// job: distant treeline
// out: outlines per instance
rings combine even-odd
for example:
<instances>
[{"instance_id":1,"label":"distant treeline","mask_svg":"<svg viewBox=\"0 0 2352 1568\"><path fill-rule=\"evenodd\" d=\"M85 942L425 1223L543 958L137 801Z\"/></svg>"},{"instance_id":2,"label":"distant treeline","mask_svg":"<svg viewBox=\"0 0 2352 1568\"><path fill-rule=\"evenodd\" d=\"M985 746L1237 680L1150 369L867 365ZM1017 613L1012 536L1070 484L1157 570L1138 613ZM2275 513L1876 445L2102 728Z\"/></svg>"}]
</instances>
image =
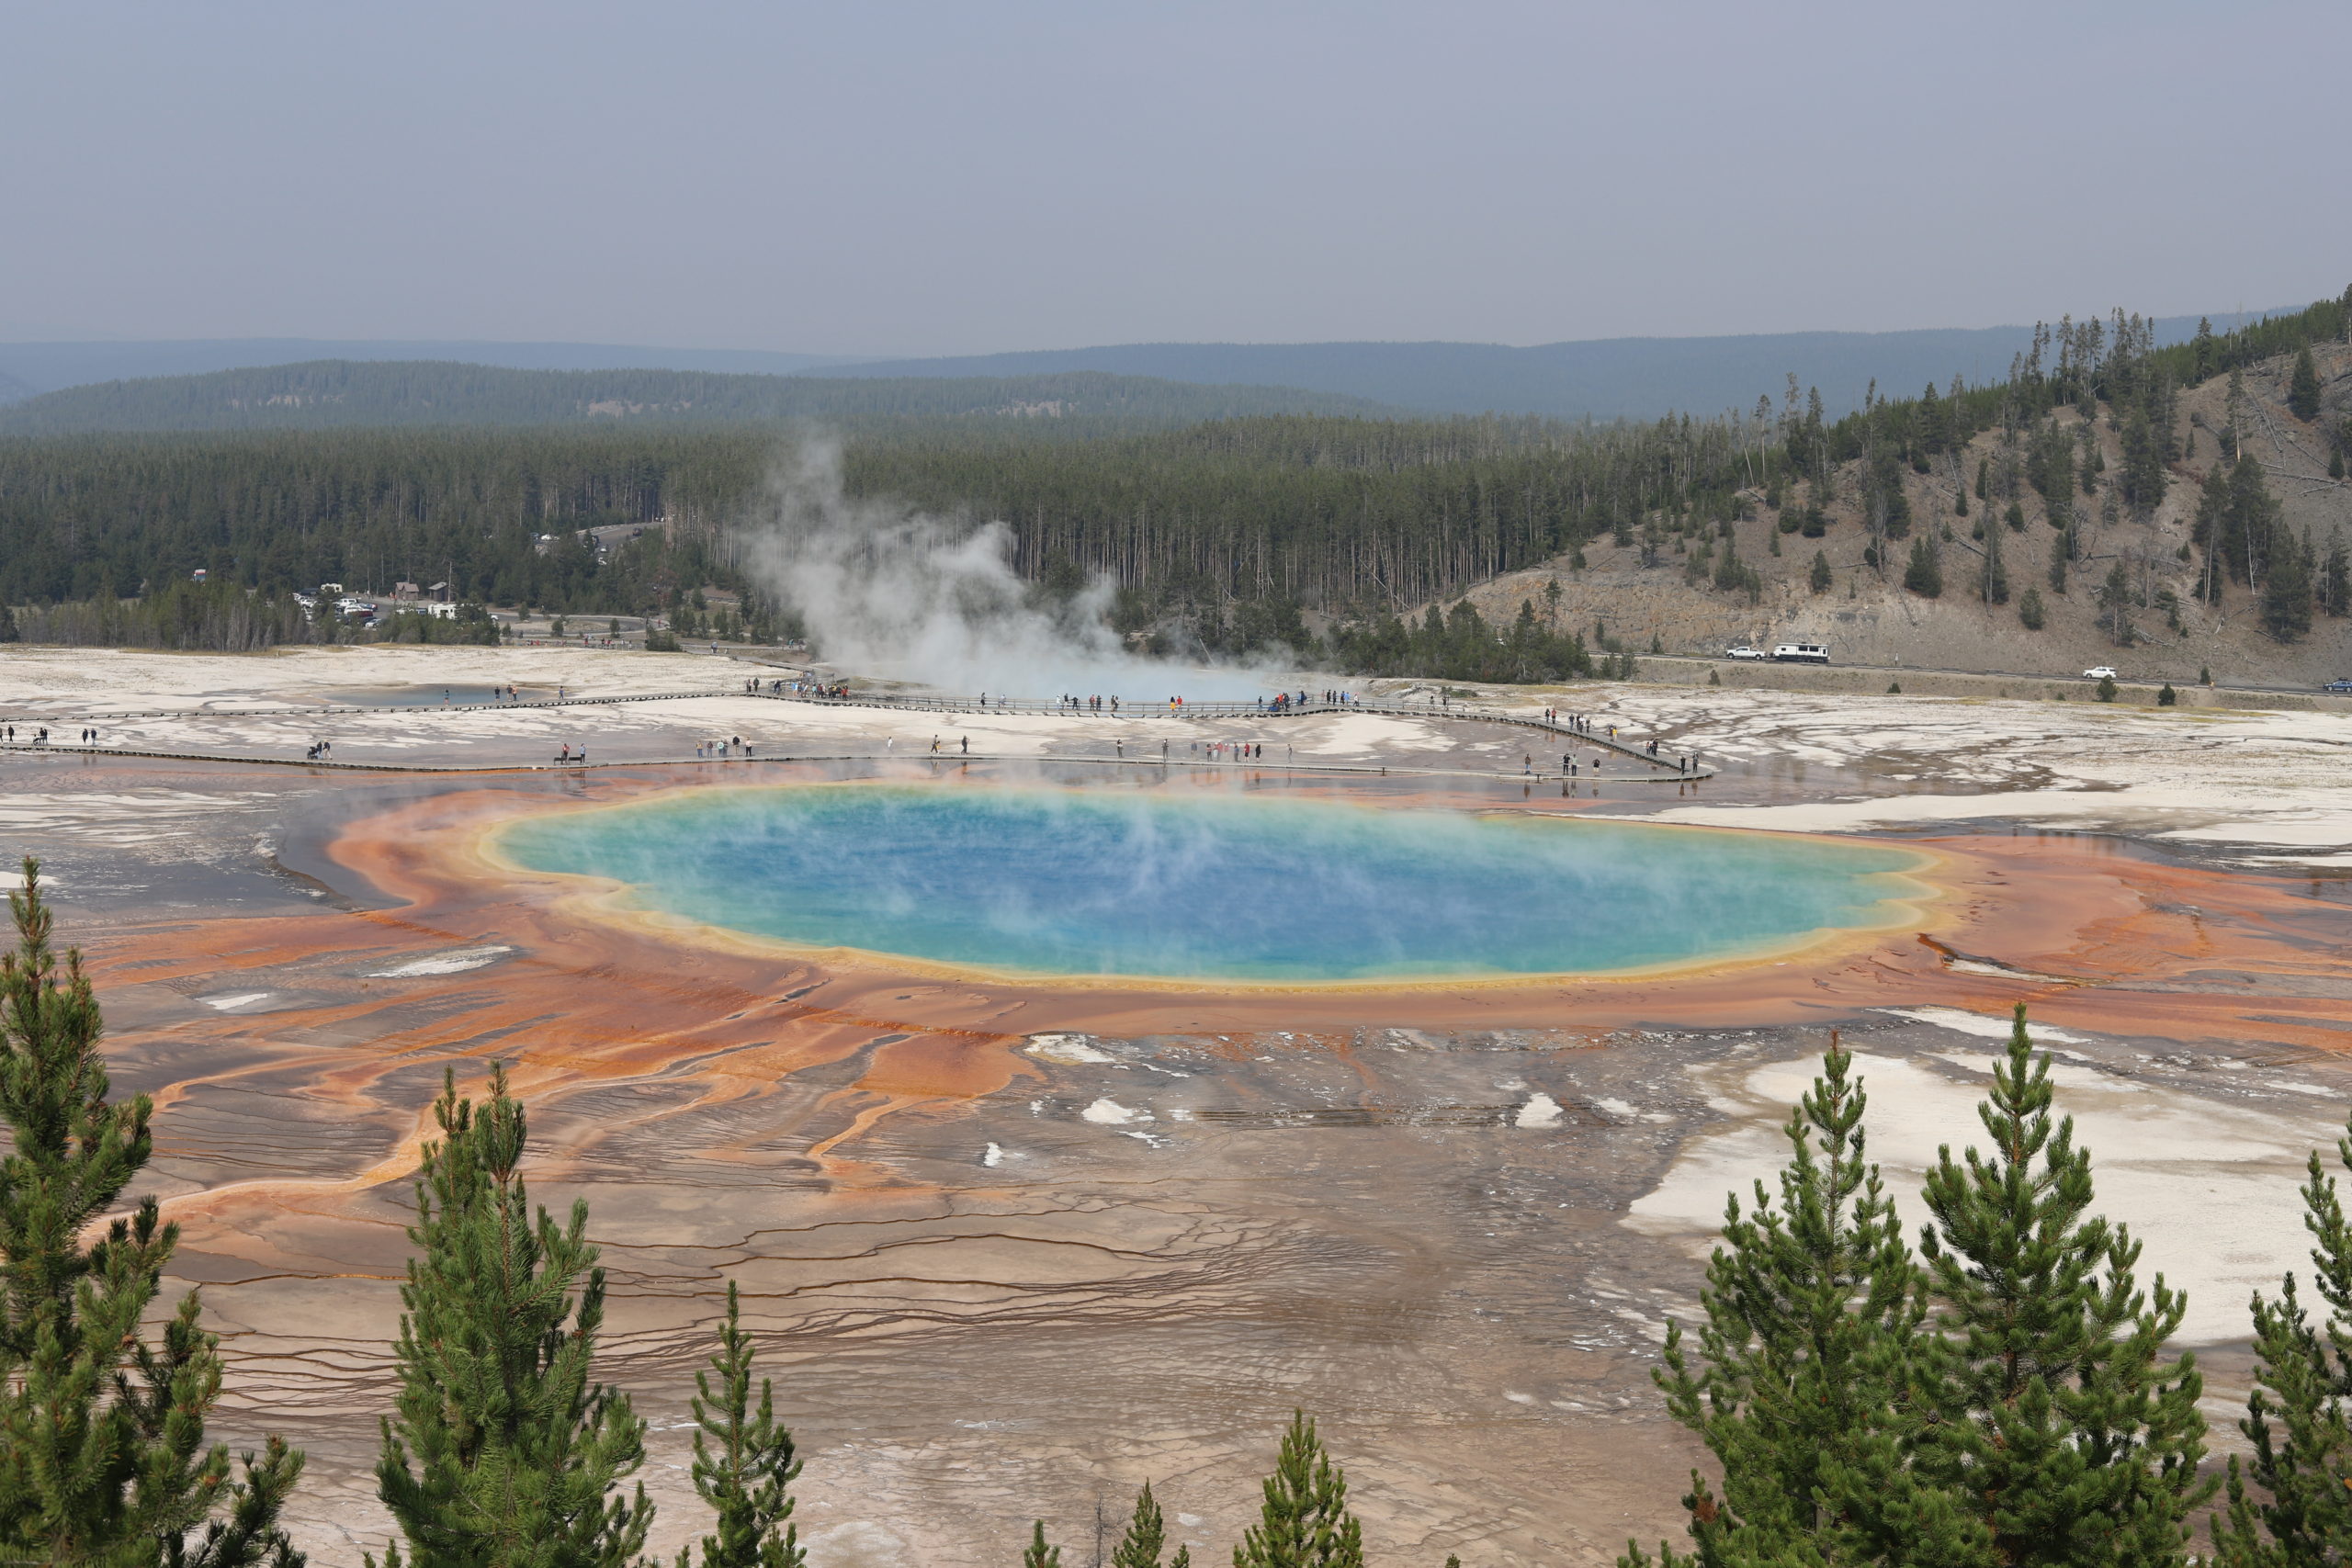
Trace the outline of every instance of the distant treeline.
<instances>
[{"instance_id":1,"label":"distant treeline","mask_svg":"<svg viewBox=\"0 0 2352 1568\"><path fill-rule=\"evenodd\" d=\"M313 622L290 594L260 594L235 585L174 581L157 592L131 598L107 598L31 606L10 613L0 609L0 641L22 640L71 646L146 648L231 652L254 651L280 644L332 641L334 630L332 621Z\"/></svg>"},{"instance_id":2,"label":"distant treeline","mask_svg":"<svg viewBox=\"0 0 2352 1568\"><path fill-rule=\"evenodd\" d=\"M910 419L850 435L842 468L850 493L1012 525L1019 570L1051 592L1104 573L1117 580L1121 630L1187 626L1211 646L1287 641L1303 610L1340 622L1341 655L1370 668L1435 657L1428 628L1385 619L1609 536L1656 550L1670 536L1707 538L1759 502L1813 537L1830 502L1859 501L1877 570L1905 570L1885 544L1911 534L1904 475L1943 470L1998 513L2030 493L2067 539L2079 537L2080 488L2142 513L2162 499L2174 450L2176 393L2207 378L2346 333L2347 301L2327 300L2301 312L2163 348L2138 317L2044 328L2002 383L1885 399L1836 422L1796 389L1733 417L1590 427L1537 419L1385 420L1284 413L1071 437L1051 420ZM670 614L706 583L744 591L751 630L776 628L775 614L736 568L730 529L752 514L784 446L775 431L663 424L610 428L417 429L0 437L0 602L33 605L130 598L188 578L195 569L267 595L333 581L382 593L396 581L448 581L458 598L577 613ZM2203 574L2210 592L2267 581L2267 553L2287 549L2258 527L2207 530L2226 557ZM2071 405L2118 421L2124 470L2093 487L2079 427L2053 417ZM2003 432L1996 458L1961 474L1961 449L1984 430ZM601 552L582 531L618 525L645 532ZM1716 570L1715 587L1753 592L1752 572ZM854 382L884 396L896 383Z\"/></svg>"},{"instance_id":3,"label":"distant treeline","mask_svg":"<svg viewBox=\"0 0 2352 1568\"><path fill-rule=\"evenodd\" d=\"M454 427L654 423L715 425L816 420L848 427L910 419L1040 422L1086 431L1281 412L1376 414L1398 411L1346 394L1264 386L1208 386L1091 371L990 378L830 378L650 369L532 370L441 361L329 360L68 387L0 410L0 433L34 434L415 426Z\"/></svg>"}]
</instances>

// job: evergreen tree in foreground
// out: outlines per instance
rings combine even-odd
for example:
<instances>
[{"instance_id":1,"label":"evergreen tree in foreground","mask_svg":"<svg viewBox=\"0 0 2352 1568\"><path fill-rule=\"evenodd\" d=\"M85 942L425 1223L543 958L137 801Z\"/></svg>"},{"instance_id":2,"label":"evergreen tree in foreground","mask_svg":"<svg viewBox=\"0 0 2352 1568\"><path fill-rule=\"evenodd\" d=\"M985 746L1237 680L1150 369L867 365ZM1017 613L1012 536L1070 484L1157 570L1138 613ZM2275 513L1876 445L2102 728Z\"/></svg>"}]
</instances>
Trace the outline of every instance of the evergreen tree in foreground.
<instances>
[{"instance_id":1,"label":"evergreen tree in foreground","mask_svg":"<svg viewBox=\"0 0 2352 1568\"><path fill-rule=\"evenodd\" d=\"M2253 1298L2257 1380L2242 1428L2254 1446L2253 1461L2244 1470L2234 1455L2229 1466L2227 1516L2214 1521L2215 1557L2222 1568L2320 1568L2352 1562L2352 1226L2347 1226L2336 1184L2313 1151L2303 1192L2316 1290L2329 1310L2324 1325L2312 1324L2291 1271L2285 1276L2278 1301ZM2338 1159L2352 1169L2352 1136L2338 1141ZM2268 1495L2268 1503L2258 1503L2246 1487L2249 1479Z\"/></svg>"},{"instance_id":2,"label":"evergreen tree in foreground","mask_svg":"<svg viewBox=\"0 0 2352 1568\"><path fill-rule=\"evenodd\" d=\"M740 1327L739 1291L733 1280L729 1281L727 1314L709 1369L697 1374L698 1396L690 1401L696 1426L693 1475L696 1490L716 1514L717 1533L702 1539L702 1568L802 1568L806 1559L790 1519L796 1505L787 1489L801 1472L791 1434L774 1420L772 1382L762 1379L756 1413L751 1409L750 1391L753 1354L751 1336ZM691 1547L679 1554L678 1568L693 1568Z\"/></svg>"},{"instance_id":3,"label":"evergreen tree in foreground","mask_svg":"<svg viewBox=\"0 0 2352 1568\"><path fill-rule=\"evenodd\" d=\"M507 1093L504 1067L494 1066L486 1102L458 1098L451 1071L434 1111L444 1138L424 1146L418 1204L396 1357L402 1381L395 1416L384 1422L379 1493L409 1546L387 1551L386 1568L409 1561L423 1568L618 1568L641 1551L653 1512L640 1486L627 1499L617 1490L643 1459L643 1428L626 1395L589 1381L605 1290L595 1247L584 1241L585 1202L576 1202L565 1225L531 1208L518 1168L526 1140L524 1108Z\"/></svg>"},{"instance_id":4,"label":"evergreen tree in foreground","mask_svg":"<svg viewBox=\"0 0 2352 1568\"><path fill-rule=\"evenodd\" d=\"M1911 1383L1926 1313L1924 1284L1876 1166L1865 1162L1863 1087L1849 1076L1852 1058L1833 1035L1821 1071L1784 1127L1792 1156L1781 1173L1777 1203L1758 1181L1752 1211L1730 1198L1723 1237L1708 1269L1696 1371L1685 1353L1682 1325L1669 1322L1663 1369L1654 1373L1674 1417L1700 1436L1723 1467L1723 1495L1719 1501L1696 1472L1686 1503L1698 1561L1709 1565L1814 1563L1987 1563L1988 1533L1950 1497L1919 1484L1907 1465L1922 1415ZM1620 1562L1631 1568L1650 1561L1635 1544ZM1660 1546L1666 1568L1692 1561Z\"/></svg>"},{"instance_id":5,"label":"evergreen tree in foreground","mask_svg":"<svg viewBox=\"0 0 2352 1568\"><path fill-rule=\"evenodd\" d=\"M1276 1469L1264 1482L1261 1523L1247 1532L1244 1543L1234 1550L1234 1568L1364 1568L1360 1524L1346 1506L1346 1478L1321 1446L1313 1422L1298 1411L1281 1442Z\"/></svg>"},{"instance_id":6,"label":"evergreen tree in foreground","mask_svg":"<svg viewBox=\"0 0 2352 1568\"><path fill-rule=\"evenodd\" d=\"M2213 1494L2195 1474L2205 1443L2194 1357L2166 1363L2158 1351L2182 1320L2186 1299L2156 1277L2150 1295L2141 1293L2133 1273L2141 1249L2123 1228L2089 1214L2093 1193L2089 1154L2074 1146L2071 1117L2052 1123L2048 1055L2035 1056L2019 1003L2010 1043L1979 1114L1992 1148L1955 1163L1947 1145L1928 1175L1924 1198L1936 1221L1920 1238L1940 1314L1928 1367L1941 1421L1920 1457L1922 1469L1975 1511L1991 1531L1996 1561L2010 1568L2092 1568L2185 1563L2190 1514Z\"/></svg>"},{"instance_id":7,"label":"evergreen tree in foreground","mask_svg":"<svg viewBox=\"0 0 2352 1568\"><path fill-rule=\"evenodd\" d=\"M1134 1512L1122 1540L1111 1558L1112 1568L1161 1568L1160 1553L1165 1542L1164 1518L1148 1482L1139 1492ZM1181 1547L1168 1568L1190 1568L1189 1547Z\"/></svg>"},{"instance_id":8,"label":"evergreen tree in foreground","mask_svg":"<svg viewBox=\"0 0 2352 1568\"><path fill-rule=\"evenodd\" d=\"M1164 1518L1147 1481L1139 1492L1129 1524L1112 1558L1113 1568L1160 1568L1160 1554L1165 1540Z\"/></svg>"},{"instance_id":9,"label":"evergreen tree in foreground","mask_svg":"<svg viewBox=\"0 0 2352 1568\"><path fill-rule=\"evenodd\" d=\"M231 1481L228 1450L204 1442L204 1421L220 1391L222 1371L215 1337L200 1328L198 1296L191 1290L154 1346L141 1337L141 1325L178 1238L151 1196L85 1248L82 1237L144 1166L152 1152L149 1098L108 1105L108 1080L96 1049L102 1020L76 951L57 959L34 860L24 861L22 891L9 895L17 948L0 958L0 1113L11 1138L0 1168L0 1266L5 1268L5 1303L0 1303L0 1562L117 1568L239 1568L262 1563L296 1568L303 1562L276 1524L280 1508L302 1470L302 1456L273 1437L262 1460L244 1455L242 1479Z\"/></svg>"},{"instance_id":10,"label":"evergreen tree in foreground","mask_svg":"<svg viewBox=\"0 0 2352 1568\"><path fill-rule=\"evenodd\" d=\"M1057 1547L1049 1547L1046 1540L1041 1520L1034 1522L1032 1539L1023 1554L1023 1568L1061 1568L1059 1551Z\"/></svg>"}]
</instances>

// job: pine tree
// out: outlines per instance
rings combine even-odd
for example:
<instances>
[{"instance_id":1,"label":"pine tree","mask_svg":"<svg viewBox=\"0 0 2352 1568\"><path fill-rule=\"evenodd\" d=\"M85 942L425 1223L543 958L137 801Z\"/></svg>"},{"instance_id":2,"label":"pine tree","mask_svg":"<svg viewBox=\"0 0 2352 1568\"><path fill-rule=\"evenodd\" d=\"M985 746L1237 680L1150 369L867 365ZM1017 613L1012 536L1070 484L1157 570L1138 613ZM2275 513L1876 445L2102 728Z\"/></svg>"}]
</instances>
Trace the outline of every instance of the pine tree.
<instances>
[{"instance_id":1,"label":"pine tree","mask_svg":"<svg viewBox=\"0 0 2352 1568\"><path fill-rule=\"evenodd\" d=\"M2052 541L2048 573L2048 582L2053 592L2063 595L2067 592L2067 570L2071 554L2071 533L2070 529Z\"/></svg>"},{"instance_id":2,"label":"pine tree","mask_svg":"<svg viewBox=\"0 0 2352 1568\"><path fill-rule=\"evenodd\" d=\"M2021 624L2029 630L2041 630L2045 623L2045 611L2043 602L2037 588L2029 587L2019 600L2019 615Z\"/></svg>"},{"instance_id":3,"label":"pine tree","mask_svg":"<svg viewBox=\"0 0 2352 1568\"><path fill-rule=\"evenodd\" d=\"M2094 1196L2089 1152L2075 1148L2071 1117L2052 1124L2048 1055L2035 1055L2019 1003L2009 1045L1979 1112L1992 1152L1968 1151L1964 1167L1945 1148L1926 1179L1925 1200L1935 1223L1922 1230L1921 1247L1939 1307L1935 1400L1942 1420L1921 1454L1921 1467L1971 1506L1992 1532L1996 1559L2007 1568L2132 1568L2186 1562L2189 1517L2215 1490L2195 1475L2205 1447L2200 1378L2191 1356L2167 1364L2159 1350L2182 1320L2186 1298L2157 1279L2146 1296L2135 1282L2140 1248L2125 1229L2089 1213Z\"/></svg>"},{"instance_id":4,"label":"pine tree","mask_svg":"<svg viewBox=\"0 0 2352 1568\"><path fill-rule=\"evenodd\" d=\"M1276 1470L1264 1481L1261 1524L1248 1530L1244 1543L1234 1550L1234 1568L1363 1568L1361 1526L1346 1506L1346 1479L1319 1443L1314 1423L1298 1411L1281 1442Z\"/></svg>"},{"instance_id":5,"label":"pine tree","mask_svg":"<svg viewBox=\"0 0 2352 1568\"><path fill-rule=\"evenodd\" d=\"M2204 551L2205 560L2199 582L2199 596L2210 604L2220 604L2223 582L2233 574L2233 561L2227 536L2230 526L2231 495L2223 463L2217 459L2205 475L2192 525L2192 538Z\"/></svg>"},{"instance_id":6,"label":"pine tree","mask_svg":"<svg viewBox=\"0 0 2352 1568\"><path fill-rule=\"evenodd\" d=\"M1165 1540L1164 1518L1148 1481L1139 1492L1132 1517L1123 1538L1111 1559L1112 1568L1161 1568L1160 1555ZM1180 1553L1188 1561L1188 1549L1180 1549Z\"/></svg>"},{"instance_id":7,"label":"pine tree","mask_svg":"<svg viewBox=\"0 0 2352 1568\"><path fill-rule=\"evenodd\" d=\"M789 1486L801 1472L790 1432L775 1422L772 1382L762 1379L756 1413L750 1400L753 1351L752 1337L740 1327L739 1288L729 1280L726 1319L719 1330L720 1344L707 1371L697 1372L698 1395L689 1402L698 1429L694 1441L693 1477L697 1492L716 1514L717 1533L702 1539L702 1568L803 1568L805 1554L797 1543ZM693 1553L689 1548L680 1553L677 1568L692 1568Z\"/></svg>"},{"instance_id":8,"label":"pine tree","mask_svg":"<svg viewBox=\"0 0 2352 1568\"><path fill-rule=\"evenodd\" d=\"M2113 563L2106 580L2097 592L2102 608L2102 617L2111 640L2120 647L2130 647L2133 637L2129 612L2132 589L2129 568L2123 558L2118 558Z\"/></svg>"},{"instance_id":9,"label":"pine tree","mask_svg":"<svg viewBox=\"0 0 2352 1568\"><path fill-rule=\"evenodd\" d=\"M1948 1497L1919 1487L1906 1463L1918 1419L1911 1384L1925 1310L1923 1280L1875 1165L1867 1164L1863 1120L1868 1100L1834 1033L1819 1075L1783 1128L1792 1154L1780 1174L1777 1203L1759 1180L1747 1213L1734 1194L1702 1295L1698 1371L1685 1353L1683 1325L1671 1320L1657 1381L1673 1417L1699 1436L1722 1466L1720 1501L1695 1471L1685 1504L1699 1561L1709 1565L1869 1562L1983 1562L1989 1536ZM1688 1562L1662 1544L1659 1557L1668 1567ZM1647 1557L1633 1545L1621 1563L1645 1563Z\"/></svg>"},{"instance_id":10,"label":"pine tree","mask_svg":"<svg viewBox=\"0 0 2352 1568\"><path fill-rule=\"evenodd\" d=\"M1810 590L1816 593L1827 591L1832 584L1832 571L1824 551L1817 550L1809 568L1808 580Z\"/></svg>"},{"instance_id":11,"label":"pine tree","mask_svg":"<svg viewBox=\"0 0 2352 1568\"><path fill-rule=\"evenodd\" d=\"M1059 1548L1047 1545L1043 1529L1042 1519L1033 1523L1033 1534L1023 1558L1023 1568L1061 1568Z\"/></svg>"},{"instance_id":12,"label":"pine tree","mask_svg":"<svg viewBox=\"0 0 2352 1568\"><path fill-rule=\"evenodd\" d=\"M2230 1461L2227 1517L2214 1520L2215 1556L2222 1568L2319 1568L2352 1561L2352 1491L2343 1478L2352 1474L2352 1225L2347 1225L2336 1184L2314 1150L2302 1192L2307 1227L2317 1243L2311 1254L2315 1288L2329 1311L2324 1324L2312 1324L2290 1269L2276 1302L2256 1294L2253 1305L2257 1377L2241 1428L2254 1446L2250 1465ZM2352 1170L2352 1136L2337 1141L2338 1159ZM2258 1503L2246 1487L2250 1479L2270 1500Z\"/></svg>"},{"instance_id":13,"label":"pine tree","mask_svg":"<svg viewBox=\"0 0 2352 1568\"><path fill-rule=\"evenodd\" d=\"M0 1164L0 1562L98 1567L242 1568L260 1563L296 1568L303 1562L276 1523L304 1458L273 1437L262 1459L244 1454L242 1479L232 1482L227 1448L204 1443L204 1422L220 1392L223 1371L215 1336L200 1327L198 1294L191 1290L153 1345L141 1329L179 1235L150 1196L85 1247L83 1236L144 1167L152 1152L149 1097L109 1105L107 1076L96 1048L103 1022L77 950L58 960L36 861L24 860L22 890L9 895L17 947L0 958L0 1118L9 1129L9 1151Z\"/></svg>"},{"instance_id":14,"label":"pine tree","mask_svg":"<svg viewBox=\"0 0 2352 1568\"><path fill-rule=\"evenodd\" d=\"M530 1206L519 1168L527 1136L524 1107L509 1095L503 1066L493 1066L486 1102L459 1098L450 1071L434 1111L443 1140L424 1145L413 1245L395 1356L401 1380L394 1417L383 1421L378 1490L420 1568L619 1568L640 1551L653 1515L641 1485L628 1498L617 1488L643 1460L643 1427L625 1394L589 1381L605 1293L596 1248L585 1241L586 1203L576 1201L566 1224ZM397 1542L387 1551L386 1568L406 1562Z\"/></svg>"},{"instance_id":15,"label":"pine tree","mask_svg":"<svg viewBox=\"0 0 2352 1568\"><path fill-rule=\"evenodd\" d=\"M2287 399L2288 409L2298 418L2307 423L2317 419L2321 406L2321 388L2310 346L2306 344L2298 353L2293 364Z\"/></svg>"},{"instance_id":16,"label":"pine tree","mask_svg":"<svg viewBox=\"0 0 2352 1568\"><path fill-rule=\"evenodd\" d=\"M2275 529L2262 589L2261 615L2264 631L2280 642L2294 642L2310 632L2312 622L2313 574L2311 546L2307 540L2300 540L2286 528Z\"/></svg>"},{"instance_id":17,"label":"pine tree","mask_svg":"<svg viewBox=\"0 0 2352 1568\"><path fill-rule=\"evenodd\" d=\"M2147 517L2163 499L2169 476L2165 462L2165 442L2143 410L2134 406L2125 420L2120 439L2122 468L2120 486L2122 495L2137 515Z\"/></svg>"},{"instance_id":18,"label":"pine tree","mask_svg":"<svg viewBox=\"0 0 2352 1568\"><path fill-rule=\"evenodd\" d=\"M1929 598L1939 597L1943 586L1939 554L1927 537L1914 539L1904 578L1904 586L1907 591Z\"/></svg>"},{"instance_id":19,"label":"pine tree","mask_svg":"<svg viewBox=\"0 0 2352 1568\"><path fill-rule=\"evenodd\" d=\"M1980 581L1980 597L1986 603L1996 604L2006 604L2009 598L2010 587L2006 570L1999 529L1985 530L1983 570Z\"/></svg>"}]
</instances>

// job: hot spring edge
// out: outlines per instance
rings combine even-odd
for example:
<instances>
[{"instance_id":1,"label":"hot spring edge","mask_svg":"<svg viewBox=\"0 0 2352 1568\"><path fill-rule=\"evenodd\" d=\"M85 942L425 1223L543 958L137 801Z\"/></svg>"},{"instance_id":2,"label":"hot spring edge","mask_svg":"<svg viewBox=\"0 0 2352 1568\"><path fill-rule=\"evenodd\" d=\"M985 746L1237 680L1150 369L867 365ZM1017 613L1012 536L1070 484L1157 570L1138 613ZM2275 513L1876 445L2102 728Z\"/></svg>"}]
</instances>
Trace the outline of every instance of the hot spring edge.
<instances>
[{"instance_id":1,"label":"hot spring edge","mask_svg":"<svg viewBox=\"0 0 2352 1568\"><path fill-rule=\"evenodd\" d=\"M515 869L595 879L620 909L722 929L803 952L844 949L928 967L1039 977L1340 986L1617 974L1764 957L1826 934L1900 924L1930 890L1915 877L1931 858L1916 852L1837 840L1523 813L1483 814L1339 803L1104 790L854 783L688 788L605 806L519 818L495 827L486 847Z\"/></svg>"}]
</instances>

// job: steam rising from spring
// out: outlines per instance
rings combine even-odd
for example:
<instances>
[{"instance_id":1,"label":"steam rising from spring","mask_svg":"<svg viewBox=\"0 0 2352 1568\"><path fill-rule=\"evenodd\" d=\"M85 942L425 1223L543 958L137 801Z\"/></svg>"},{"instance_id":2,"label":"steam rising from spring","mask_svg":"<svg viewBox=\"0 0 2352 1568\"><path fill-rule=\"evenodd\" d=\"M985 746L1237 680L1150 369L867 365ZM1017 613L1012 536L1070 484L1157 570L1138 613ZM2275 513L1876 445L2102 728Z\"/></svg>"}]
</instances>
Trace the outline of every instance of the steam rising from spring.
<instances>
[{"instance_id":1,"label":"steam rising from spring","mask_svg":"<svg viewBox=\"0 0 2352 1568\"><path fill-rule=\"evenodd\" d=\"M954 693L1004 693L1025 697L1099 694L1153 703L1174 694L1203 699L1249 698L1269 690L1269 683L1244 671L1182 668L1132 654L1104 622L1115 584L1101 576L1069 602L1043 602L1013 569L1013 531L1001 520L980 523L918 512L894 501L849 497L842 484L840 448L829 441L804 444L774 473L763 508L744 528L747 564L758 579L802 620L820 658L839 668L890 676Z\"/></svg>"}]
</instances>

